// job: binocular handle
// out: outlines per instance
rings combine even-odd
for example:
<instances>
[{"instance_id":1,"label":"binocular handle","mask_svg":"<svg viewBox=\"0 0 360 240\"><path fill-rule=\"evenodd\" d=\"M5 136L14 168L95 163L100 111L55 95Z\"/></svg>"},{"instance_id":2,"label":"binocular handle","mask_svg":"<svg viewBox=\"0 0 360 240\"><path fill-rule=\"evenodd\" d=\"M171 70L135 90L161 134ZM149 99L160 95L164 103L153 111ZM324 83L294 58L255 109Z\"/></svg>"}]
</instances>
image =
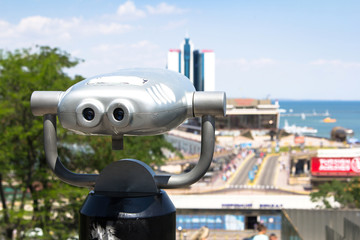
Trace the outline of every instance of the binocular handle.
<instances>
[{"instance_id":1,"label":"binocular handle","mask_svg":"<svg viewBox=\"0 0 360 240\"><path fill-rule=\"evenodd\" d=\"M178 188L188 186L198 181L202 177L204 176L211 164L213 156L215 143L215 118L210 115L202 115L201 138L201 149L200 156L199 160L197 164L190 172L182 174L172 175L155 175L155 180L158 188L163 188L167 189L174 188Z\"/></svg>"},{"instance_id":2,"label":"binocular handle","mask_svg":"<svg viewBox=\"0 0 360 240\"><path fill-rule=\"evenodd\" d=\"M201 150L199 162L197 164L190 172L184 174L174 175L154 175L155 181L158 188L175 188L184 187L192 184L199 180L207 171L212 161L215 142L215 118L210 115L202 115L201 146ZM99 174L80 174L72 172L63 165L58 155L57 146L56 115L54 114L44 114L44 144L45 154L48 165L57 177L58 177L63 181L71 185L82 187L94 187Z\"/></svg>"},{"instance_id":3,"label":"binocular handle","mask_svg":"<svg viewBox=\"0 0 360 240\"><path fill-rule=\"evenodd\" d=\"M56 114L44 114L44 145L45 155L47 163L50 168L55 174L58 177L63 181L71 185L82 187L94 187L95 183L98 176L97 174L79 174L72 172L65 167L58 156L57 145Z\"/></svg>"}]
</instances>

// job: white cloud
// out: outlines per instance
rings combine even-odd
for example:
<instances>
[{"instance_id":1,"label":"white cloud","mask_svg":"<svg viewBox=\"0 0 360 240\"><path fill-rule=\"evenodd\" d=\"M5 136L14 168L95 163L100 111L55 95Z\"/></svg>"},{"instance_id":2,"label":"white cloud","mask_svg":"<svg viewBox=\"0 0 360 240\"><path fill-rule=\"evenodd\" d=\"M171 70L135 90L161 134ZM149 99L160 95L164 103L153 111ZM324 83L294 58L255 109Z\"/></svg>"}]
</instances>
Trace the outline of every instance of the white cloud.
<instances>
[{"instance_id":1,"label":"white cloud","mask_svg":"<svg viewBox=\"0 0 360 240\"><path fill-rule=\"evenodd\" d=\"M105 34L123 33L128 31L132 29L132 26L125 24L112 23L108 24L107 24L102 23L97 25L97 29L100 33Z\"/></svg>"},{"instance_id":2,"label":"white cloud","mask_svg":"<svg viewBox=\"0 0 360 240\"><path fill-rule=\"evenodd\" d=\"M0 38L2 38L10 36L14 34L13 31L14 33L13 27L12 29L11 24L5 21L0 20Z\"/></svg>"},{"instance_id":3,"label":"white cloud","mask_svg":"<svg viewBox=\"0 0 360 240\"><path fill-rule=\"evenodd\" d=\"M117 15L121 17L130 18L142 18L146 16L146 13L142 10L138 9L132 1L128 1L118 7L117 11Z\"/></svg>"},{"instance_id":4,"label":"white cloud","mask_svg":"<svg viewBox=\"0 0 360 240\"><path fill-rule=\"evenodd\" d=\"M83 54L91 56L91 57L83 56L87 59L85 62L80 64L76 69L69 71L71 72L83 75L83 76L88 77L103 73L113 72L119 69L128 68L141 68L145 67L156 68L165 68L166 62L166 51L163 51L158 45L146 40L142 40L136 42L127 44L123 43L110 43L97 45L89 49L89 51Z\"/></svg>"},{"instance_id":5,"label":"white cloud","mask_svg":"<svg viewBox=\"0 0 360 240\"><path fill-rule=\"evenodd\" d=\"M141 40L139 41L134 43L128 44L120 44L122 43L116 44L102 44L95 46L91 49L93 52L97 54L107 52L106 55L109 54L113 55L114 54L118 55L119 51L128 51L130 52L135 50L138 51L148 51L156 49L160 48L159 47L159 46L146 40Z\"/></svg>"},{"instance_id":6,"label":"white cloud","mask_svg":"<svg viewBox=\"0 0 360 240\"><path fill-rule=\"evenodd\" d=\"M174 21L168 22L164 27L163 25L163 29L166 30L171 30L176 29L182 27L186 25L188 21L186 19L182 19L184 20Z\"/></svg>"},{"instance_id":7,"label":"white cloud","mask_svg":"<svg viewBox=\"0 0 360 240\"><path fill-rule=\"evenodd\" d=\"M186 12L185 10L177 7L173 5L170 5L164 2L161 3L155 6L147 5L146 5L144 9L138 8L135 4L134 2L130 0L119 6L116 13L118 17L119 17L124 20L133 20L146 17L148 15L146 14L155 15L161 15L180 14Z\"/></svg>"},{"instance_id":8,"label":"white cloud","mask_svg":"<svg viewBox=\"0 0 360 240\"><path fill-rule=\"evenodd\" d=\"M158 48L158 46L157 45L150 42L146 40L142 40L142 41L137 42L130 45L133 48L139 49L141 48L149 50L152 49Z\"/></svg>"},{"instance_id":9,"label":"white cloud","mask_svg":"<svg viewBox=\"0 0 360 240\"><path fill-rule=\"evenodd\" d=\"M324 66L332 66L336 67L351 68L356 68L360 67L360 62L349 62L338 60L331 60L320 59L310 62L311 65Z\"/></svg>"},{"instance_id":10,"label":"white cloud","mask_svg":"<svg viewBox=\"0 0 360 240\"><path fill-rule=\"evenodd\" d=\"M153 7L154 6L147 5L146 7L147 11L151 14L180 14L185 12L185 10L177 7L173 5L170 5L164 2L163 2L159 4L158 5Z\"/></svg>"},{"instance_id":11,"label":"white cloud","mask_svg":"<svg viewBox=\"0 0 360 240\"><path fill-rule=\"evenodd\" d=\"M259 58L261 59L257 59L250 61L250 65L256 65L254 66L265 65L271 65L276 63L276 61L272 59L266 58Z\"/></svg>"},{"instance_id":12,"label":"white cloud","mask_svg":"<svg viewBox=\"0 0 360 240\"><path fill-rule=\"evenodd\" d=\"M103 22L91 20L85 20L81 18L60 19L56 18L51 18L40 16L29 16L31 17L22 18L19 22L14 24L4 21L0 21L0 43L4 46L25 47L30 45L28 44L40 44L61 45L71 41L74 39L101 35L120 34L127 32L133 29L131 25L114 22Z\"/></svg>"},{"instance_id":13,"label":"white cloud","mask_svg":"<svg viewBox=\"0 0 360 240\"><path fill-rule=\"evenodd\" d=\"M0 29L5 28L9 25L9 23L5 21L1 20L0 21Z\"/></svg>"},{"instance_id":14,"label":"white cloud","mask_svg":"<svg viewBox=\"0 0 360 240\"><path fill-rule=\"evenodd\" d=\"M67 17L67 18L40 16L27 16L20 19L16 22L11 22L0 18L0 47L10 51L17 48L30 47L37 45L46 45L63 49L70 53L74 56L85 60L85 62L79 64L76 68L69 70L69 73L80 74L87 77L98 74L115 71L120 68L143 67L165 68L166 64L166 48L146 39L141 31L143 21L147 21L146 16L153 16L157 14L178 14L183 12L183 10L171 5L165 3L161 3L157 5L145 5L138 6L132 1L126 1L111 13L88 18L80 17ZM172 28L185 24L187 20L183 20L176 22L170 22L167 27ZM134 24L124 22L127 20L135 20L142 19L142 22ZM130 34L120 36L118 35L129 32Z\"/></svg>"},{"instance_id":15,"label":"white cloud","mask_svg":"<svg viewBox=\"0 0 360 240\"><path fill-rule=\"evenodd\" d=\"M21 39L27 41L38 41L39 44L52 40L61 41L68 41L72 39L73 35L80 31L81 29L85 29L84 24L81 19L75 18L64 20L66 19L51 18L40 16L32 16L21 19L18 24L8 25L9 29L13 30L8 32L9 33L6 37L11 41L12 38L16 38Z\"/></svg>"},{"instance_id":16,"label":"white cloud","mask_svg":"<svg viewBox=\"0 0 360 240\"><path fill-rule=\"evenodd\" d=\"M5 45L13 45L15 42L20 43L24 46L28 46L29 42L36 41L37 44L41 44L49 40L53 39L57 40L66 41L71 39L71 29L78 27L78 19L74 18L69 20L65 20L53 18L49 18L40 16L32 16L21 19L18 24L11 24L7 22L2 21L0 24L0 42Z\"/></svg>"},{"instance_id":17,"label":"white cloud","mask_svg":"<svg viewBox=\"0 0 360 240\"><path fill-rule=\"evenodd\" d=\"M98 53L107 52L112 52L116 51L120 49L125 49L126 47L126 45L124 44L102 44L95 46L91 49L93 53L94 52Z\"/></svg>"},{"instance_id":18,"label":"white cloud","mask_svg":"<svg viewBox=\"0 0 360 240\"><path fill-rule=\"evenodd\" d=\"M53 33L60 30L61 31L67 30L71 25L75 24L79 21L78 20L74 18L69 21L67 21L60 19L53 18L55 19L53 19L41 16L33 16L21 19L19 23L16 27L17 32L21 33L30 32L34 34L38 34L45 35L51 33Z\"/></svg>"},{"instance_id":19,"label":"white cloud","mask_svg":"<svg viewBox=\"0 0 360 240\"><path fill-rule=\"evenodd\" d=\"M268 66L272 65L277 64L277 61L273 60L275 59L265 58L253 59L251 60L243 58L238 58L240 59L217 59L217 64L220 65L239 68L243 70L247 70L251 68L265 67Z\"/></svg>"}]
</instances>

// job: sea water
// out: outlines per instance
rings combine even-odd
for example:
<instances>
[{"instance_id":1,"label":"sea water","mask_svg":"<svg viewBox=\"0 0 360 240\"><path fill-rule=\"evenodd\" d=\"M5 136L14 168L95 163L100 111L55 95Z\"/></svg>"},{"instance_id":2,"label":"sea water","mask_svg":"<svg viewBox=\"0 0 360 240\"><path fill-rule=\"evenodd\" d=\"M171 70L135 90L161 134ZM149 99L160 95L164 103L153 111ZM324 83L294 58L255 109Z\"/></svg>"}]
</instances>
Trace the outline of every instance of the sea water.
<instances>
[{"instance_id":1,"label":"sea water","mask_svg":"<svg viewBox=\"0 0 360 240\"><path fill-rule=\"evenodd\" d=\"M360 139L360 101L311 101L309 100L305 101L279 100L280 109L286 110L286 113L280 115L280 123L279 127L283 129L286 119L289 125L296 124L294 125L303 127L305 126L317 129L319 131L314 135L319 137L330 138L330 133L333 128L338 126L354 130L354 138ZM333 123L326 123L322 120L327 117L323 113L329 113L328 117L337 120Z\"/></svg>"}]
</instances>

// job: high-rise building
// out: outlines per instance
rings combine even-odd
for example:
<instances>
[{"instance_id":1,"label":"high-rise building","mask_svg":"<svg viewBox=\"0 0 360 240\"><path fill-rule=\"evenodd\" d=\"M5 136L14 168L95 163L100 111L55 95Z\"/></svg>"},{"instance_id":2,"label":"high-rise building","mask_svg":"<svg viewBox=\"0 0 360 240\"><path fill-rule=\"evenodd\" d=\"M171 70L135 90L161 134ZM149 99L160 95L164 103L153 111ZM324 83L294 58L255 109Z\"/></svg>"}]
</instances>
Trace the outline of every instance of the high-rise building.
<instances>
[{"instance_id":1,"label":"high-rise building","mask_svg":"<svg viewBox=\"0 0 360 240\"><path fill-rule=\"evenodd\" d=\"M167 68L171 70L181 72L181 50L177 49L170 49L168 52L168 57Z\"/></svg>"},{"instance_id":2,"label":"high-rise building","mask_svg":"<svg viewBox=\"0 0 360 240\"><path fill-rule=\"evenodd\" d=\"M168 58L167 69L179 72L183 74L190 79L197 91L215 91L215 53L211 50L193 50L194 48L192 43L189 38L185 38L181 45L180 44L180 49L170 49L168 53Z\"/></svg>"},{"instance_id":3,"label":"high-rise building","mask_svg":"<svg viewBox=\"0 0 360 240\"><path fill-rule=\"evenodd\" d=\"M185 38L182 44L181 45L181 51L182 55L181 60L181 73L188 77L193 83L193 72L194 68L192 67L193 63L193 54L192 56L193 48L193 44L191 43L189 38Z\"/></svg>"},{"instance_id":4,"label":"high-rise building","mask_svg":"<svg viewBox=\"0 0 360 240\"><path fill-rule=\"evenodd\" d=\"M203 81L204 91L214 91L215 89L215 53L211 50L202 50L202 63L204 65L200 68L203 69Z\"/></svg>"}]
</instances>

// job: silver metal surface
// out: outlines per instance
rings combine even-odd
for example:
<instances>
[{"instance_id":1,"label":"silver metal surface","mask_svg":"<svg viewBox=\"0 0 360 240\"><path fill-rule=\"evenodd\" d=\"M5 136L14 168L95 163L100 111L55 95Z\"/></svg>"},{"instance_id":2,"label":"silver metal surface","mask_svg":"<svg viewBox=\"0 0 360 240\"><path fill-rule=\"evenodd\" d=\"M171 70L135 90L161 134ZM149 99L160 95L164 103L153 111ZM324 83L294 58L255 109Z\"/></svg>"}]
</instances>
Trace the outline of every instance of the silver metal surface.
<instances>
[{"instance_id":1,"label":"silver metal surface","mask_svg":"<svg viewBox=\"0 0 360 240\"><path fill-rule=\"evenodd\" d=\"M61 95L65 92L59 91L34 91L31 96L31 101L30 99L31 105L31 109L34 116L42 116L46 114L57 114L57 108Z\"/></svg>"},{"instance_id":2,"label":"silver metal surface","mask_svg":"<svg viewBox=\"0 0 360 240\"><path fill-rule=\"evenodd\" d=\"M207 171L212 161L214 149L215 141L215 117L208 115L202 117L201 143L201 149L200 158L196 166L189 172L184 174L174 175L156 175L155 178L158 188L175 188L184 187L192 184L198 181Z\"/></svg>"},{"instance_id":3,"label":"silver metal surface","mask_svg":"<svg viewBox=\"0 0 360 240\"><path fill-rule=\"evenodd\" d=\"M74 85L65 92L34 92L31 99L31 107L34 115L39 116L44 115L44 134L45 154L49 166L56 175L63 181L75 186L90 187L94 186L98 175L94 174L76 174L65 168L58 157L56 133L56 113L63 127L80 134L101 135L112 135L114 149L122 149L122 135L149 135L160 134L178 126L187 118L195 116L203 117L201 131L202 136L200 160L193 170L188 173L177 175L168 175L154 176L154 180L158 188L174 188L187 186L199 180L207 171L211 163L214 151L215 137L214 116L224 116L226 109L226 97L224 92L196 92L189 79L178 73L162 69L130 69L120 71L116 73L103 75L84 80Z\"/></svg>"},{"instance_id":4,"label":"silver metal surface","mask_svg":"<svg viewBox=\"0 0 360 240\"><path fill-rule=\"evenodd\" d=\"M206 115L221 116L226 115L226 97L224 92L196 92L189 79L183 75L175 72L162 69L131 69L120 71L116 73L102 75L84 80L74 85L65 92L45 91L37 91L33 93L31 100L31 107L35 116L41 116L47 114L57 114L63 127L79 134L102 135L150 135L161 134L176 127L189 117ZM113 112L120 108L123 113L122 119L115 119ZM83 112L90 108L93 115L92 119L86 119Z\"/></svg>"},{"instance_id":5,"label":"silver metal surface","mask_svg":"<svg viewBox=\"0 0 360 240\"><path fill-rule=\"evenodd\" d=\"M63 165L58 156L57 146L56 123L56 115L46 114L44 117L44 143L45 155L48 165L53 172L58 177L63 181L71 185L82 187L91 187L95 185L95 181L98 176L97 174L80 174L74 173L70 171Z\"/></svg>"},{"instance_id":6,"label":"silver metal surface","mask_svg":"<svg viewBox=\"0 0 360 240\"><path fill-rule=\"evenodd\" d=\"M192 109L192 97L195 90L189 79L178 73L161 69L131 69L129 70L122 70L116 73L103 75L87 79L80 82L71 87L61 98L58 105L58 112L59 120L63 127L78 133L104 135L153 135L163 133L179 125L187 118L193 116ZM82 113L85 108L90 108L94 110L95 116L93 120L86 120ZM124 113L123 119L119 121L114 118L114 110L118 108L122 109Z\"/></svg>"},{"instance_id":7,"label":"silver metal surface","mask_svg":"<svg viewBox=\"0 0 360 240\"><path fill-rule=\"evenodd\" d=\"M202 137L200 158L197 165L188 173L176 175L156 175L154 176L157 187L166 189L184 187L192 184L199 180L206 172L211 164L214 150L215 138L214 117L210 116L202 116ZM56 125L56 115L48 114L44 116L44 142L45 154L48 165L54 173L56 175L63 181L74 186L87 187L94 187L98 174L79 174L69 171L61 162L58 156L57 148Z\"/></svg>"},{"instance_id":8,"label":"silver metal surface","mask_svg":"<svg viewBox=\"0 0 360 240\"><path fill-rule=\"evenodd\" d=\"M204 115L221 116L225 116L226 114L226 96L225 92L195 92L193 98L193 107L194 117L198 117Z\"/></svg>"}]
</instances>

